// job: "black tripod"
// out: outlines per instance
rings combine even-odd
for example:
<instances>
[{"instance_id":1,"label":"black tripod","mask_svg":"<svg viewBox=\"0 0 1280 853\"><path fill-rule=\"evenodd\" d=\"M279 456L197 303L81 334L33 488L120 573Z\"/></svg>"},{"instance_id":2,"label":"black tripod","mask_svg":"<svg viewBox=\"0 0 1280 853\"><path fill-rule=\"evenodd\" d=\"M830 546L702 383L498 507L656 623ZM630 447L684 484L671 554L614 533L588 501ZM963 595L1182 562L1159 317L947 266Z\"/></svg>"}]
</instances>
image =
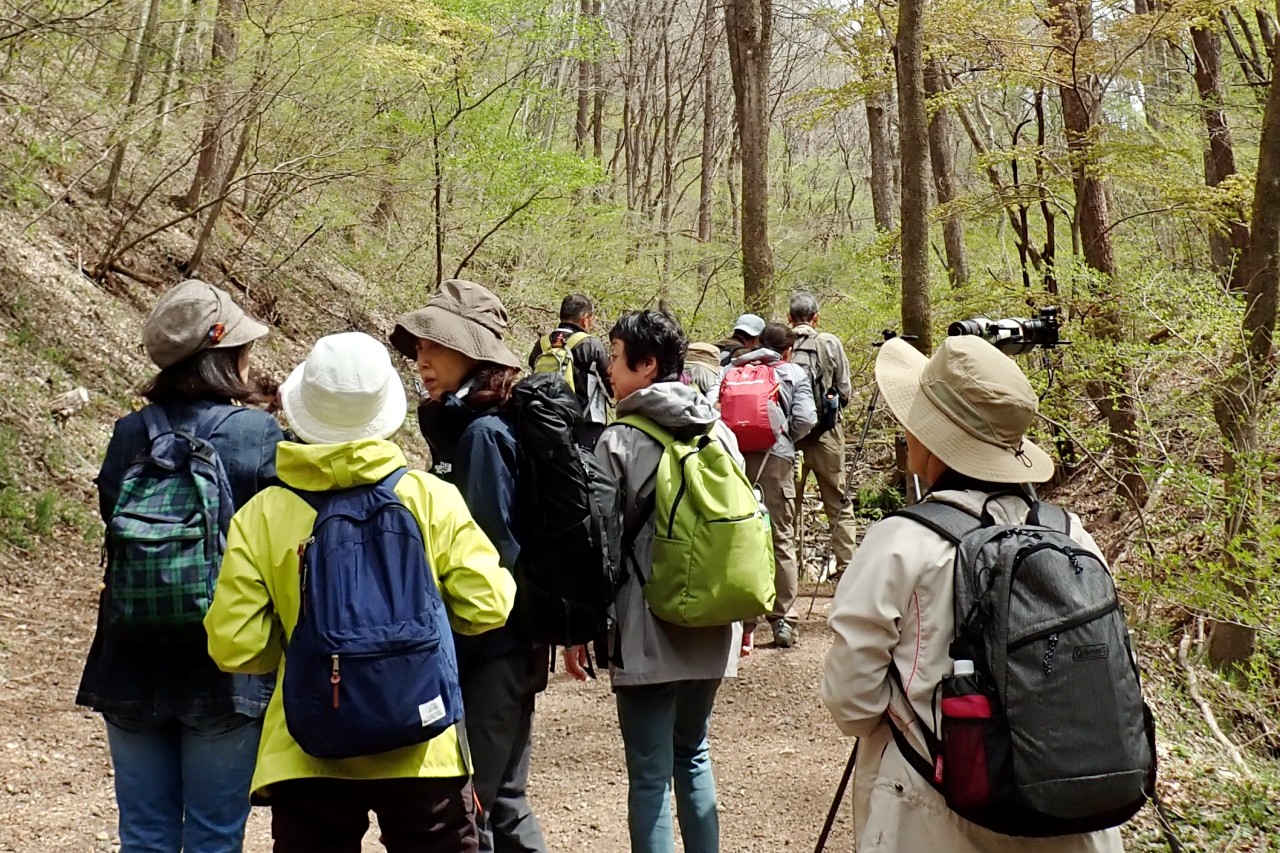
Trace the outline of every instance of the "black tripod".
<instances>
[{"instance_id":1,"label":"black tripod","mask_svg":"<svg viewBox=\"0 0 1280 853\"><path fill-rule=\"evenodd\" d=\"M847 468L845 487L841 497L841 510L851 502L854 485L853 474L862 458L869 433L881 395L878 385L873 384L873 390L867 407L858 442ZM820 565L824 568L829 564L832 554L832 531L828 529L828 534ZM886 329L881 332L882 340L873 343L872 347L877 349L889 340L899 336L895 330ZM816 602L818 584L815 582L806 615L806 619L810 618ZM909 341L916 340L917 336L901 336L903 340Z\"/></svg>"}]
</instances>

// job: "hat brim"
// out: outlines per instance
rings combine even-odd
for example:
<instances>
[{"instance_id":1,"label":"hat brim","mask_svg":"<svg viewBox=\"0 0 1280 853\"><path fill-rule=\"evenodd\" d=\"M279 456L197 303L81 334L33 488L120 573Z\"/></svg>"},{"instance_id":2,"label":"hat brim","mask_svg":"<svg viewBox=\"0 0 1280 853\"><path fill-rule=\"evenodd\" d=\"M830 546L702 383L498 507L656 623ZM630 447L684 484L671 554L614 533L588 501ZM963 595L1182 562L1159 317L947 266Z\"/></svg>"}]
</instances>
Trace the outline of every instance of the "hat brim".
<instances>
[{"instance_id":1,"label":"hat brim","mask_svg":"<svg viewBox=\"0 0 1280 853\"><path fill-rule=\"evenodd\" d=\"M393 347L407 358L416 358L416 339L426 340L462 353L473 359L516 369L522 369L524 363L493 333L479 325L437 306L429 306L401 317L390 337Z\"/></svg>"},{"instance_id":2,"label":"hat brim","mask_svg":"<svg viewBox=\"0 0 1280 853\"><path fill-rule=\"evenodd\" d=\"M223 339L210 348L232 348L246 345L268 335L270 331L269 327L251 318L248 314L244 314L238 323L224 334Z\"/></svg>"},{"instance_id":3,"label":"hat brim","mask_svg":"<svg viewBox=\"0 0 1280 853\"><path fill-rule=\"evenodd\" d=\"M292 431L299 439L308 444L338 444L367 439L387 439L403 427L407 412L407 399L403 384L397 375L391 380L386 398L381 409L375 417L357 429L326 424L313 412L308 409L302 393L305 362L295 368L279 389L281 407Z\"/></svg>"},{"instance_id":4,"label":"hat brim","mask_svg":"<svg viewBox=\"0 0 1280 853\"><path fill-rule=\"evenodd\" d=\"M922 392L920 378L929 359L901 338L884 342L876 359L875 376L878 388L896 419L930 451L950 468L963 475L987 482L1008 483L1038 483L1048 481L1053 475L1055 466L1051 457L1028 438L1023 439L1021 456L1004 448L981 441L956 424Z\"/></svg>"}]
</instances>

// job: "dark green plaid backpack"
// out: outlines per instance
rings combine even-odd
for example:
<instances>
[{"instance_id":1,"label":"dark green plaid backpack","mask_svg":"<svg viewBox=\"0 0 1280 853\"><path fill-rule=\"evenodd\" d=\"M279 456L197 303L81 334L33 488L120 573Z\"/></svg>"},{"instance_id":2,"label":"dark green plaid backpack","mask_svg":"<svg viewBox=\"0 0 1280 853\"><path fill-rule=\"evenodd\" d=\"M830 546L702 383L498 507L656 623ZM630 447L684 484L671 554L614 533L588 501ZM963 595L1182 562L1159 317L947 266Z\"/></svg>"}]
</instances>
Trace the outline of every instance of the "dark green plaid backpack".
<instances>
[{"instance_id":1,"label":"dark green plaid backpack","mask_svg":"<svg viewBox=\"0 0 1280 853\"><path fill-rule=\"evenodd\" d=\"M239 409L224 406L204 413L192 431L174 431L161 407L152 404L141 411L148 435L149 447L125 472L119 495L107 525L106 542L108 623L122 631L152 638L196 638L203 633L202 620L210 605L234 507L229 480L209 437Z\"/></svg>"}]
</instances>

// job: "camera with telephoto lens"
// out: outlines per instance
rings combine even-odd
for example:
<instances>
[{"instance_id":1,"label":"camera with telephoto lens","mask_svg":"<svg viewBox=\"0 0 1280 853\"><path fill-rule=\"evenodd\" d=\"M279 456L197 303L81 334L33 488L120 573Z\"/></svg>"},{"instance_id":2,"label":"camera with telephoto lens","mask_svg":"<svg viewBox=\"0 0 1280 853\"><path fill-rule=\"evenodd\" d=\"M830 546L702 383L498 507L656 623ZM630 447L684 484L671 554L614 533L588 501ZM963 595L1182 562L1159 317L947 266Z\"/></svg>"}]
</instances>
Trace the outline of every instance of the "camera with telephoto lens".
<instances>
[{"instance_id":1,"label":"camera with telephoto lens","mask_svg":"<svg viewBox=\"0 0 1280 853\"><path fill-rule=\"evenodd\" d=\"M1060 326L1057 307L1041 308L1035 318L1013 318L993 320L983 317L955 322L948 327L948 335L975 335L981 337L1009 355L1020 355L1031 351L1038 346L1047 349L1067 343L1059 337Z\"/></svg>"}]
</instances>

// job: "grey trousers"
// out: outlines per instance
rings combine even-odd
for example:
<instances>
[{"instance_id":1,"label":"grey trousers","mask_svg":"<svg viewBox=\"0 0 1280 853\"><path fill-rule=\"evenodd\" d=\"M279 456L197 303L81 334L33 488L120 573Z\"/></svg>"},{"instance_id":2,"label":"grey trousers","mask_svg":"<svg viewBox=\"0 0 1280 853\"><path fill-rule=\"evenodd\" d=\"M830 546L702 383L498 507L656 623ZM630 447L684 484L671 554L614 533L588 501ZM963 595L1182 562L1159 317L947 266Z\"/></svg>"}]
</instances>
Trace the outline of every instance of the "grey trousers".
<instances>
[{"instance_id":1,"label":"grey trousers","mask_svg":"<svg viewBox=\"0 0 1280 853\"><path fill-rule=\"evenodd\" d=\"M531 732L536 693L546 686L548 655L546 647L519 650L470 666L461 678L467 734L473 765L473 784L483 812L477 820L480 831L480 852L485 853L546 853L547 848L538 822L526 797L531 755Z\"/></svg>"}]
</instances>

